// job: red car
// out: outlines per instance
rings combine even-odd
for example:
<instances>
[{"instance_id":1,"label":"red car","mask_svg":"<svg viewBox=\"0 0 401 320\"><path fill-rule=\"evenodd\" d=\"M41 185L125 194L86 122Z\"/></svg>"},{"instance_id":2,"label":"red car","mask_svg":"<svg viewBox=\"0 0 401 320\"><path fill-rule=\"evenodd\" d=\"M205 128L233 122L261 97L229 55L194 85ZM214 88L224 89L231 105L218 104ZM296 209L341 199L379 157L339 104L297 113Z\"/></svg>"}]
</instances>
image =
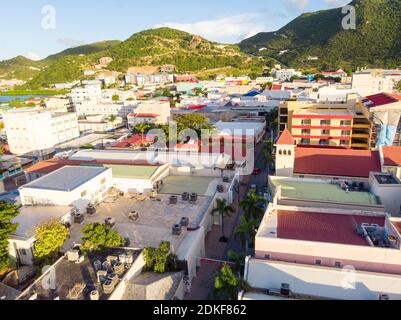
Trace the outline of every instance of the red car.
<instances>
[{"instance_id":1,"label":"red car","mask_svg":"<svg viewBox=\"0 0 401 320\"><path fill-rule=\"evenodd\" d=\"M253 171L253 175L256 176L260 175L262 171L260 168L255 168Z\"/></svg>"}]
</instances>

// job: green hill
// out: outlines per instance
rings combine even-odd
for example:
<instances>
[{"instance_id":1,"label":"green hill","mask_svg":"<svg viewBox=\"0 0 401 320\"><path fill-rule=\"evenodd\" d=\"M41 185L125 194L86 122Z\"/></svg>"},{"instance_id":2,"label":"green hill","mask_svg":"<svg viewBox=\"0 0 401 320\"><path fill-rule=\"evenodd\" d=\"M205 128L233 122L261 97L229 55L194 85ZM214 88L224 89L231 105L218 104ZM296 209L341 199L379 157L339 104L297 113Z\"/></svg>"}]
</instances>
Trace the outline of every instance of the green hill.
<instances>
[{"instance_id":1,"label":"green hill","mask_svg":"<svg viewBox=\"0 0 401 320\"><path fill-rule=\"evenodd\" d=\"M285 65L300 68L333 69L340 68L355 68L359 66L398 68L401 64L401 0L354 0L350 4L355 6L357 15L357 24L355 30L344 30L341 23L344 17L340 8L303 14L276 32L262 33L243 41L239 45L244 52L255 54L263 57L274 58ZM311 60L310 57L318 57L318 60Z\"/></svg>"},{"instance_id":2,"label":"green hill","mask_svg":"<svg viewBox=\"0 0 401 320\"><path fill-rule=\"evenodd\" d=\"M18 78L25 80L31 78L23 88L28 89L35 89L45 87L55 83L67 82L83 78L83 69L95 66L101 57L106 56L112 57L113 61L106 69L122 72L126 72L128 68L136 66L158 66L168 64L175 65L177 72L192 72L205 76L215 75L221 72L234 75L246 73L260 74L263 69L263 64L260 59L242 52L238 45L229 45L212 42L195 35L168 28L160 28L143 31L135 34L125 41L107 41L69 49L37 62L24 58L24 63L13 63L8 65L7 73L22 68ZM40 67L40 71L30 72L27 66L32 64ZM0 76L3 69L0 63Z\"/></svg>"}]
</instances>

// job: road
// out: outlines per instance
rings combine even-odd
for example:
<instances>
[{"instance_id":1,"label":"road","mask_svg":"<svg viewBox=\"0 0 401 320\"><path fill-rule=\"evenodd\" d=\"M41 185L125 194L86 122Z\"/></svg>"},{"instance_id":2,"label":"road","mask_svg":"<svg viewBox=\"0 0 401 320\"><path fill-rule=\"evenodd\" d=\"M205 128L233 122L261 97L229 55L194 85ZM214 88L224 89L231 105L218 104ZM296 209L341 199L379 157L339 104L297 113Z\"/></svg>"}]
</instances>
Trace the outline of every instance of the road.
<instances>
[{"instance_id":1,"label":"road","mask_svg":"<svg viewBox=\"0 0 401 320\"><path fill-rule=\"evenodd\" d=\"M231 249L238 253L242 253L242 248L239 240L235 239L233 235L235 228L238 224L243 212L238 206L238 199L236 199L235 208L237 213L225 219L225 233L229 238L229 243L224 243L218 242L221 235L221 226L213 226L212 230L207 235L205 239L205 257L212 260L202 262L200 267L197 272L197 276L193 281L191 287L191 293L185 296L185 300L207 300L211 298L211 293L214 286L214 279L215 275L221 268L223 261L228 261L227 254ZM244 199L252 184L257 184L258 191L263 189L267 184L268 171L263 159L262 152L263 144L259 144L256 148L255 156L256 160L255 167L261 168L262 172L259 176L252 176L246 177L246 184L241 186L239 201Z\"/></svg>"}]
</instances>

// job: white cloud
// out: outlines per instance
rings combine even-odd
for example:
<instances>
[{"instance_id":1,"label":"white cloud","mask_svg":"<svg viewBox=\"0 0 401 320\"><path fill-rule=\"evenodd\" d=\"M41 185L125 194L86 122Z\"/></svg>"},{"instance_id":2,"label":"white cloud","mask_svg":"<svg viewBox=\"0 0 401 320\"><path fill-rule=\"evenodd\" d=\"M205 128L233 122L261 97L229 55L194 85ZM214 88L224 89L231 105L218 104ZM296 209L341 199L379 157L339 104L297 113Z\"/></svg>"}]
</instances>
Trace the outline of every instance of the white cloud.
<instances>
[{"instance_id":1,"label":"white cloud","mask_svg":"<svg viewBox=\"0 0 401 320\"><path fill-rule=\"evenodd\" d=\"M324 0L324 2L328 5L333 7L337 7L344 6L350 3L350 0Z\"/></svg>"},{"instance_id":2,"label":"white cloud","mask_svg":"<svg viewBox=\"0 0 401 320\"><path fill-rule=\"evenodd\" d=\"M81 46L85 44L83 41L71 38L67 38L67 37L65 38L61 38L57 39L57 41L58 43L70 48Z\"/></svg>"},{"instance_id":3,"label":"white cloud","mask_svg":"<svg viewBox=\"0 0 401 320\"><path fill-rule=\"evenodd\" d=\"M38 61L36 60L41 60L41 59L40 55L34 52L31 51L29 52L25 55L26 57L27 58L31 60Z\"/></svg>"},{"instance_id":4,"label":"white cloud","mask_svg":"<svg viewBox=\"0 0 401 320\"><path fill-rule=\"evenodd\" d=\"M310 1L311 0L284 0L284 5L286 9L290 12L297 12L305 10L308 5L309 7Z\"/></svg>"},{"instance_id":5,"label":"white cloud","mask_svg":"<svg viewBox=\"0 0 401 320\"><path fill-rule=\"evenodd\" d=\"M216 18L216 19L207 20L190 23L168 22L155 25L154 28L164 27L168 27L188 32L194 34L202 36L209 40L223 42L237 42L261 32L270 30L272 26L268 24L273 20L259 13L246 13L237 15Z\"/></svg>"}]
</instances>

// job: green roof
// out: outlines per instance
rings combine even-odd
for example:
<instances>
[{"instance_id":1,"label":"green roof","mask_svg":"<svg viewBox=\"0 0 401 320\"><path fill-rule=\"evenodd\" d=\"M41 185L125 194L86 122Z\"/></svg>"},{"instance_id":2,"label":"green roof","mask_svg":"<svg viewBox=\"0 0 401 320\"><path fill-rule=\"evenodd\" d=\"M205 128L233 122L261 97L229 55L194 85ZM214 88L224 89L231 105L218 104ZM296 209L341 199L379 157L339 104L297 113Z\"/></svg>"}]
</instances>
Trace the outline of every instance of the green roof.
<instances>
[{"instance_id":1,"label":"green roof","mask_svg":"<svg viewBox=\"0 0 401 320\"><path fill-rule=\"evenodd\" d=\"M275 186L281 186L281 197L285 198L305 200L312 200L326 202L345 203L349 204L368 205L381 205L380 202L376 196L368 192L347 192L337 185L328 184L316 182L307 182L289 181L277 179L272 181Z\"/></svg>"},{"instance_id":2,"label":"green roof","mask_svg":"<svg viewBox=\"0 0 401 320\"><path fill-rule=\"evenodd\" d=\"M105 164L104 167L113 169L112 170L112 174L113 178L132 179L150 179L159 167L157 166L146 166L124 165L111 165Z\"/></svg>"}]
</instances>

